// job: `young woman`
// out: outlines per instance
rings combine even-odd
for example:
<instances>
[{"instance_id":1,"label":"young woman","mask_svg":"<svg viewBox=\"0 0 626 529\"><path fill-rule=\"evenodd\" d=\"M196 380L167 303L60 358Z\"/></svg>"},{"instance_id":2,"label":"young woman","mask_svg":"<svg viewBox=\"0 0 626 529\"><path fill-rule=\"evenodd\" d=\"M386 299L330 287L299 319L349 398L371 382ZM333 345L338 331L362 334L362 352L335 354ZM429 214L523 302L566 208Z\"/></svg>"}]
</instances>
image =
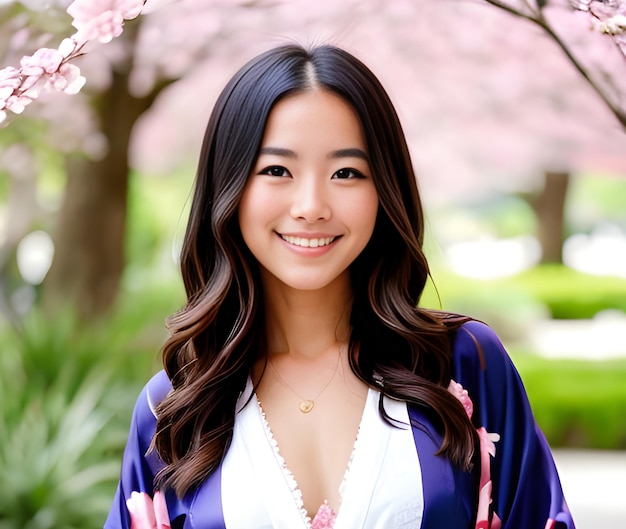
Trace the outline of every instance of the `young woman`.
<instances>
[{"instance_id":1,"label":"young woman","mask_svg":"<svg viewBox=\"0 0 626 529\"><path fill-rule=\"evenodd\" d=\"M414 174L402 129L390 100L374 75L356 58L332 45L306 49L292 45L270 50L245 65L226 86L213 111L204 138L181 264L188 302L169 322L171 334L163 349L164 369L147 384L136 405L117 494L105 528L281 529L506 528L574 528L548 446L536 426L520 379L498 338L486 325L464 317L417 307L429 272L422 248L424 221Z\"/></svg>"}]
</instances>

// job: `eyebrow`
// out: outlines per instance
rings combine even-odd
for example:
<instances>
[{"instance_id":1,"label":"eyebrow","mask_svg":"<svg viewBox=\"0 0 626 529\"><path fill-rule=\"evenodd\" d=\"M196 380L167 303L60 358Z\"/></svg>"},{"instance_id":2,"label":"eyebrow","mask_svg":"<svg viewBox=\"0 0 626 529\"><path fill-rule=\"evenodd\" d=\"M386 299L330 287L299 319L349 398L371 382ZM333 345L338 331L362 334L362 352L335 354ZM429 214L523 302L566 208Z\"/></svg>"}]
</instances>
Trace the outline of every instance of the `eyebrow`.
<instances>
[{"instance_id":1,"label":"eyebrow","mask_svg":"<svg viewBox=\"0 0 626 529\"><path fill-rule=\"evenodd\" d=\"M331 159L350 158L358 158L368 162L369 158L363 150L358 148L347 148L345 149L341 149L331 152L327 157ZM259 152L260 155L273 155L290 158L296 158L298 157L295 151L284 148L267 146L261 148Z\"/></svg>"},{"instance_id":2,"label":"eyebrow","mask_svg":"<svg viewBox=\"0 0 626 529\"><path fill-rule=\"evenodd\" d=\"M348 148L346 149L341 149L330 153L329 158L333 159L346 158L358 158L363 160L367 162L370 160L367 155L362 149L356 148Z\"/></svg>"},{"instance_id":3,"label":"eyebrow","mask_svg":"<svg viewBox=\"0 0 626 529\"><path fill-rule=\"evenodd\" d=\"M259 152L260 155L273 155L290 158L297 158L296 153L292 150L284 148L274 147L268 146L270 147L262 147Z\"/></svg>"}]
</instances>

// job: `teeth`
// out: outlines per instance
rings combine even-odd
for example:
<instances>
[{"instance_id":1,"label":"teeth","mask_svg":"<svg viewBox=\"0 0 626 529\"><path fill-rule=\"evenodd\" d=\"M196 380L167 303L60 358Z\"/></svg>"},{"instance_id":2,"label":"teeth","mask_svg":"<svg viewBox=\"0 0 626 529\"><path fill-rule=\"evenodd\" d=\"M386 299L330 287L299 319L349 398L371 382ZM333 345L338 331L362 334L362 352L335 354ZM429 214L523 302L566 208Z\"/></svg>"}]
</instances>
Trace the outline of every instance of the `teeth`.
<instances>
[{"instance_id":1,"label":"teeth","mask_svg":"<svg viewBox=\"0 0 626 529\"><path fill-rule=\"evenodd\" d=\"M309 247L313 248L325 246L329 244L334 241L336 237L319 238L311 239L304 238L285 235L280 235L283 239L291 244L302 247Z\"/></svg>"}]
</instances>

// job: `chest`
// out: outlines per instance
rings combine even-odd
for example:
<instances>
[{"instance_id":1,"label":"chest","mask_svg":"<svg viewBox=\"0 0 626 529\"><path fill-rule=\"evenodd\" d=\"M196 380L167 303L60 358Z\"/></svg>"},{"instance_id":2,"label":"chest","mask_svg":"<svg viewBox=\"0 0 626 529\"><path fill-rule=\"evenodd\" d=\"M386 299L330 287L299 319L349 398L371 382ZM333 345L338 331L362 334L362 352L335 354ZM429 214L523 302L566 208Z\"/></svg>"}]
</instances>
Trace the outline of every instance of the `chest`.
<instances>
[{"instance_id":1,"label":"chest","mask_svg":"<svg viewBox=\"0 0 626 529\"><path fill-rule=\"evenodd\" d=\"M427 418L414 409L407 410L412 428L390 430L378 423L378 397L369 393L368 400L369 414L362 423L350 471L343 492L342 503L334 529L360 528L365 529L383 529L406 528L437 529L442 527L469 528L472 524L477 484L474 476L458 472L447 460L435 455L442 440ZM183 529L299 529L308 527L297 483L285 468L276 443L264 430L261 409L254 400L237 415L232 444L221 467L204 483L181 501L167 501L170 512ZM398 410L407 412L406 404L392 403L399 406Z\"/></svg>"},{"instance_id":2,"label":"chest","mask_svg":"<svg viewBox=\"0 0 626 529\"><path fill-rule=\"evenodd\" d=\"M422 509L420 466L408 421L406 405L398 403L398 409L394 412L404 413L405 428L393 428L381 422L377 411L378 393L369 391L362 410L357 439L352 439L346 460L342 461L340 478L328 488L328 492L338 499L332 506L336 513L335 529L359 527L369 529L409 527L418 527ZM307 509L306 495L316 492L314 487L305 490L283 456L282 447L277 441L262 414L262 409L252 402L238 417L231 447L224 462L222 477L222 497L226 527L307 529L319 505L312 504L315 510ZM246 504L246 510L235 508L236 504ZM318 461L324 466L323 456Z\"/></svg>"},{"instance_id":3,"label":"chest","mask_svg":"<svg viewBox=\"0 0 626 529\"><path fill-rule=\"evenodd\" d=\"M331 388L324 398L316 401L312 409L305 413L300 410L297 400L279 392L259 395L260 405L266 434L275 443L281 457L297 483L302 496L305 510L313 517L323 503L327 503L333 509L337 511L341 502L339 491L348 468L363 415L367 394L367 387L357 388L358 391L347 391L344 387Z\"/></svg>"}]
</instances>

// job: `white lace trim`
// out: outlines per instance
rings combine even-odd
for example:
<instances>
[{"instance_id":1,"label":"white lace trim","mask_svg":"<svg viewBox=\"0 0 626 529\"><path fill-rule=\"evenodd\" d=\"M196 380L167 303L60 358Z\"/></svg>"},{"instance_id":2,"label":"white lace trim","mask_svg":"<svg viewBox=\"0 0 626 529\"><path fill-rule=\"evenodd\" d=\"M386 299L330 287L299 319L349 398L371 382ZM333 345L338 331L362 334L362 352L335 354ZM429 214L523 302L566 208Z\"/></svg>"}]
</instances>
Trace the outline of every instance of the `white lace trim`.
<instances>
[{"instance_id":1,"label":"white lace trim","mask_svg":"<svg viewBox=\"0 0 626 529\"><path fill-rule=\"evenodd\" d=\"M267 419L261 403L257 398L257 402L262 419L263 427L268 440L272 446L274 454L288 485L295 503L299 511L303 521L307 529L311 529L312 520L304 506L303 497L302 493L293 474L289 469L284 459L280 453L279 448ZM347 481L360 437L361 427L359 426L356 437L339 490L340 502L343 497Z\"/></svg>"}]
</instances>

